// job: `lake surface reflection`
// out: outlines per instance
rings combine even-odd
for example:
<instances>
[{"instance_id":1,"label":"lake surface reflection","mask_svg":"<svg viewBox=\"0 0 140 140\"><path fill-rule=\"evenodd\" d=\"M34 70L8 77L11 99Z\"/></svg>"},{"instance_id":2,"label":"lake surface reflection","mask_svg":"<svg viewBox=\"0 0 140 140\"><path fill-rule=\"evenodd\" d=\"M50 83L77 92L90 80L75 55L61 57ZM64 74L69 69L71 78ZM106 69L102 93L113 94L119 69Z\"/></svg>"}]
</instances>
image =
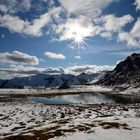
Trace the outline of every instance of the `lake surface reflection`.
<instances>
[{"instance_id":1,"label":"lake surface reflection","mask_svg":"<svg viewBox=\"0 0 140 140\"><path fill-rule=\"evenodd\" d=\"M57 96L49 98L43 97L28 97L27 100L31 102L41 103L50 104L81 104L79 103L84 104L94 104L111 103L140 103L140 96L118 95L106 95L98 93L81 93L83 94L67 95Z\"/></svg>"}]
</instances>

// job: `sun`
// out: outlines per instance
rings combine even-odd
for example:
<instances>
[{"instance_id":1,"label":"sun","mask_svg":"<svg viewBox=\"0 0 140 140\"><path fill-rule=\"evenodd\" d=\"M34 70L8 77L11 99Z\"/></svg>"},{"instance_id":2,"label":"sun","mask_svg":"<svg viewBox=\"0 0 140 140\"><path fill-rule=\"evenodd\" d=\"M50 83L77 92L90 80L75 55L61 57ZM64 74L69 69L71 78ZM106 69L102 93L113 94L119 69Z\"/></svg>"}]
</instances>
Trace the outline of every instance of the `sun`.
<instances>
[{"instance_id":1,"label":"sun","mask_svg":"<svg viewBox=\"0 0 140 140\"><path fill-rule=\"evenodd\" d=\"M91 34L91 30L90 27L87 26L83 23L75 22L77 23L71 23L67 25L66 31L64 35L64 37L70 40L72 40L71 44L68 46L74 46L71 48L75 48L74 49L79 51L85 49L86 46L88 46L86 42L87 40L87 36L88 38Z\"/></svg>"},{"instance_id":2,"label":"sun","mask_svg":"<svg viewBox=\"0 0 140 140\"><path fill-rule=\"evenodd\" d=\"M85 43L85 38L83 34L83 31L82 33L79 27L79 26L78 26L75 28L74 29L72 37L73 36L72 38L73 42L71 43L75 46L78 46L79 47L84 45Z\"/></svg>"},{"instance_id":3,"label":"sun","mask_svg":"<svg viewBox=\"0 0 140 140\"><path fill-rule=\"evenodd\" d=\"M83 36L79 34L75 34L74 41L75 43L79 45L82 44L83 40L84 42L84 37Z\"/></svg>"}]
</instances>

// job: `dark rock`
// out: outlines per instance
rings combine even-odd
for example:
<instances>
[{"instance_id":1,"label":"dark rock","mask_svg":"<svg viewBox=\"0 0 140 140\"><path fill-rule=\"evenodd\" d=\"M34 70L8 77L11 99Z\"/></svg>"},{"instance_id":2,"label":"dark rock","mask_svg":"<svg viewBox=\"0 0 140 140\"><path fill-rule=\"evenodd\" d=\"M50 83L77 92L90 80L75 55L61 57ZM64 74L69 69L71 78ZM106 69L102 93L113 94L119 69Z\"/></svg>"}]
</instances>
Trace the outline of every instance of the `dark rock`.
<instances>
[{"instance_id":1,"label":"dark rock","mask_svg":"<svg viewBox=\"0 0 140 140\"><path fill-rule=\"evenodd\" d=\"M62 111L60 118L65 118L65 115Z\"/></svg>"},{"instance_id":2,"label":"dark rock","mask_svg":"<svg viewBox=\"0 0 140 140\"><path fill-rule=\"evenodd\" d=\"M135 88L138 87L140 87L140 54L137 54L136 53L132 54L133 55L127 57L124 61L122 61L117 65L113 71L111 71L107 72L105 76L100 80L95 84L100 84L106 86L114 86L118 89L123 90L127 89L130 85L131 86ZM123 89L122 87L123 84Z\"/></svg>"},{"instance_id":3,"label":"dark rock","mask_svg":"<svg viewBox=\"0 0 140 140\"><path fill-rule=\"evenodd\" d=\"M61 85L58 89L66 89L70 88L69 83L68 85L68 81L65 82L65 83Z\"/></svg>"}]
</instances>

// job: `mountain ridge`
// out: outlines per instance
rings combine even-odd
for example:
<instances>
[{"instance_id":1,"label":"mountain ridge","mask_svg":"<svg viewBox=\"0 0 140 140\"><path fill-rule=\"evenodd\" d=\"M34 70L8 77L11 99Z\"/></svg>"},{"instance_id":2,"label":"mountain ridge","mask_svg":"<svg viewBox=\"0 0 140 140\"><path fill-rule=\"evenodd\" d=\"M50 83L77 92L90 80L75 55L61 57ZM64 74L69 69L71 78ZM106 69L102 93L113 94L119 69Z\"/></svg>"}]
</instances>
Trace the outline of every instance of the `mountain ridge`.
<instances>
[{"instance_id":1,"label":"mountain ridge","mask_svg":"<svg viewBox=\"0 0 140 140\"><path fill-rule=\"evenodd\" d=\"M0 88L31 88L54 88L62 86L63 84L67 82L68 85L78 85L85 84L90 81L96 78L100 73L90 74L85 73L81 73L81 74L77 76L70 74L58 74L54 75L44 74L39 74L27 77L15 78L8 80L0 80Z\"/></svg>"},{"instance_id":2,"label":"mountain ridge","mask_svg":"<svg viewBox=\"0 0 140 140\"><path fill-rule=\"evenodd\" d=\"M122 61L118 64L117 65L114 69L115 70L109 71L107 72L104 77L97 82L95 83L98 84L106 86L113 86L117 88L118 87L122 87L120 88L125 89L129 87L137 88L140 87L140 54L136 53L133 53L133 54L129 56L123 61Z\"/></svg>"}]
</instances>

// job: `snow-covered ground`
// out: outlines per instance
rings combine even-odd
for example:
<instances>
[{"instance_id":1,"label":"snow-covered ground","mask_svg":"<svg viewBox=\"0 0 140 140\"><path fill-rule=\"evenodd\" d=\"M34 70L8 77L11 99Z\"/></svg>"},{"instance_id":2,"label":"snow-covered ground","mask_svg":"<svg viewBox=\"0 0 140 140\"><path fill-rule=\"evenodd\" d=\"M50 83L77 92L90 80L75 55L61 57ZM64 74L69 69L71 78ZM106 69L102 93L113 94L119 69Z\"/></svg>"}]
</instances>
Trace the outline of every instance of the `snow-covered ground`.
<instances>
[{"instance_id":1,"label":"snow-covered ground","mask_svg":"<svg viewBox=\"0 0 140 140\"><path fill-rule=\"evenodd\" d=\"M89 85L80 85L78 86L74 86L68 89L49 89L51 88L43 89L0 89L0 95L8 95L6 94L11 95L40 95L45 94L43 95L47 94L45 95L49 94L47 95L53 94L51 95L56 94L60 94L60 95L65 93L66 94L71 93L75 94L73 93L89 92L110 92L113 90L111 89L99 86Z\"/></svg>"},{"instance_id":2,"label":"snow-covered ground","mask_svg":"<svg viewBox=\"0 0 140 140\"><path fill-rule=\"evenodd\" d=\"M6 102L0 101L0 139L20 139L20 138L32 140L40 138L40 139L63 140L69 140L73 139L82 140L116 140L120 139L135 140L139 140L140 136L140 104L124 104L126 105L118 104L108 104L88 105L84 104L66 105L47 105L38 103L28 102L22 98L22 100L14 98L14 101L7 100ZM114 91L110 88L106 88L98 86L88 85L82 85L80 86L74 86L69 89L48 89L44 90L30 89L0 89L0 96L5 99L7 98L7 95L18 95L22 97L22 95L54 95L61 95L71 93L73 94L85 92L98 92L114 94L118 93L122 94L135 94L140 91L136 89L129 89L123 92Z\"/></svg>"},{"instance_id":3,"label":"snow-covered ground","mask_svg":"<svg viewBox=\"0 0 140 140\"><path fill-rule=\"evenodd\" d=\"M140 88L136 88L130 87L128 88L124 91L119 92L122 94L127 94L140 95Z\"/></svg>"},{"instance_id":4,"label":"snow-covered ground","mask_svg":"<svg viewBox=\"0 0 140 140\"><path fill-rule=\"evenodd\" d=\"M5 103L1 102L0 105L0 139L9 138L14 139L18 138L19 139L21 138L33 140L39 138L37 139L65 140L77 139L78 140L110 140L114 139L116 140L120 139L125 140L123 139L132 140L139 140L140 136L140 104L122 105L117 104L99 105L56 105L48 105L31 103L19 102L9 102Z\"/></svg>"},{"instance_id":5,"label":"snow-covered ground","mask_svg":"<svg viewBox=\"0 0 140 140\"><path fill-rule=\"evenodd\" d=\"M70 87L72 88L66 89L53 89L49 88L43 89L0 89L0 95L19 95L23 96L26 95L37 96L35 95L40 96L45 96L50 95L54 96L55 95L72 94L91 92L107 93L110 94L120 94L131 95L135 95L140 96L140 88L136 88L130 87L125 90L122 91L122 90L115 89L114 87L105 87L93 85L77 85L75 86Z\"/></svg>"}]
</instances>

